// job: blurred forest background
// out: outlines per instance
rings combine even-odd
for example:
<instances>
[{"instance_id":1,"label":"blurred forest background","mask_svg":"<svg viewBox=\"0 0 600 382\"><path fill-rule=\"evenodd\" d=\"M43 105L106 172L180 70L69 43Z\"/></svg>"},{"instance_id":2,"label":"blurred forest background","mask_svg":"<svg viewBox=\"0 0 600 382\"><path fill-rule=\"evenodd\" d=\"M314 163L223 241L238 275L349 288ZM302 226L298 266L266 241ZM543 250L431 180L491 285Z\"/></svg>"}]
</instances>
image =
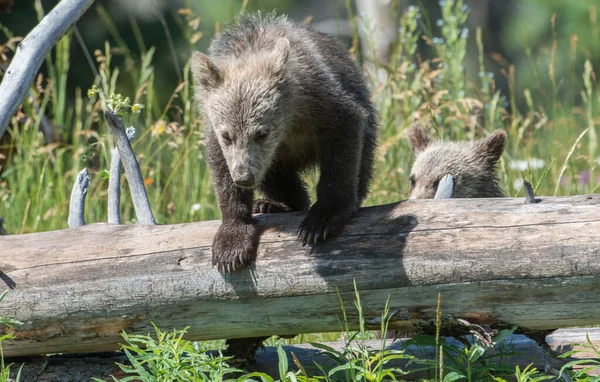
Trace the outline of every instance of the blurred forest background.
<instances>
[{"instance_id":1,"label":"blurred forest background","mask_svg":"<svg viewBox=\"0 0 600 382\"><path fill-rule=\"evenodd\" d=\"M36 81L0 144L0 211L9 232L16 233L65 228L70 191L75 175L86 166L92 177L86 210L87 222L106 221L106 189L112 142L100 111L115 107L108 99L119 100L126 125L134 125L138 132L133 143L146 183L151 204L159 223L175 223L220 217L203 153L202 123L195 109L188 63L192 50L206 51L214 33L241 12L277 11L340 38L365 71L380 118L379 152L369 205L406 199L409 188L408 176L413 158L404 133L414 122L428 127L437 139L476 139L500 127L509 133L508 145L500 165L500 175L508 196L520 195L523 178L532 182L540 195L568 195L598 192L600 156L596 129L600 121L600 91L596 74L600 65L600 0L442 0L438 1L376 0L97 0L47 58ZM56 0L0 0L0 77L6 69L18 43L55 4ZM136 222L127 191L121 193L124 222ZM315 180L314 174L308 174L309 183Z\"/></svg>"},{"instance_id":2,"label":"blurred forest background","mask_svg":"<svg viewBox=\"0 0 600 382\"><path fill-rule=\"evenodd\" d=\"M179 9L189 9L199 16L199 31L201 35L194 47L205 52L217 27L237 15L242 7L249 11L277 11L299 21L309 18L317 29L337 36L350 46L352 38L348 7L363 18L378 39L377 43L382 51L379 57L385 59L387 44L391 45L398 36L398 22L403 10L410 5L419 6L431 21L433 28L439 28L434 22L440 18L440 6L437 0L408 1L404 0L235 0L98 0L77 24L85 45L90 52L104 48L104 41L109 40L112 46L124 44L141 55L140 42L136 30L142 35L144 47L156 47L154 64L158 77L158 85L169 87L181 79L181 67L191 53L178 13ZM472 30L479 25L483 30L483 42L490 65L496 75L496 86L508 96L508 82L506 76L500 74L512 64L520 69L515 76L520 85L527 88L534 86L535 76L532 68L521 64L532 55L535 60L545 60L543 48L551 49L553 37L561 45L578 44L585 54L576 58L582 66L585 58L591 58L594 64L600 63L600 41L593 37L598 35L597 31L590 31L590 6L600 6L600 0L464 0L470 10L467 26ZM37 24L38 18L32 0L0 0L0 9L6 9L0 16L0 23L16 36L24 36ZM69 71L68 88L73 92L76 87L90 88L94 81L94 74L76 41L72 41L76 48L71 51L70 66L78 69ZM467 61L473 68L477 63L477 48L473 38L469 44ZM561 78L571 57L563 54L559 59L557 78ZM41 5L46 11L55 6L56 0L42 0ZM419 51L426 57L432 53L423 48ZM550 20L556 15L554 29ZM170 49L170 39L176 52Z\"/></svg>"}]
</instances>

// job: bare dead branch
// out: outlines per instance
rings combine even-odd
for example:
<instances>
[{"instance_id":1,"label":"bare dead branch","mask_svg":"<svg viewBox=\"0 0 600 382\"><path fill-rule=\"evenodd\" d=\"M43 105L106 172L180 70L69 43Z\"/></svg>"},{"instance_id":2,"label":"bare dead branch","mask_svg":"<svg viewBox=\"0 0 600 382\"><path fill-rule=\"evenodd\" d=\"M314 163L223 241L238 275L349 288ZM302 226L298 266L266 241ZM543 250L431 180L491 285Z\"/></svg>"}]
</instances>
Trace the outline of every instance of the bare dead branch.
<instances>
[{"instance_id":1,"label":"bare dead branch","mask_svg":"<svg viewBox=\"0 0 600 382\"><path fill-rule=\"evenodd\" d=\"M82 15L95 0L63 0L56 5L26 37L19 45L15 55L8 68L0 85L0 137L3 135L11 119L27 92L41 64L50 50L56 43Z\"/></svg>"},{"instance_id":2,"label":"bare dead branch","mask_svg":"<svg viewBox=\"0 0 600 382\"><path fill-rule=\"evenodd\" d=\"M537 203L541 200L535 198L535 196L533 188L531 184L526 180L523 181L525 190L526 202L528 204L532 204Z\"/></svg>"},{"instance_id":3,"label":"bare dead branch","mask_svg":"<svg viewBox=\"0 0 600 382\"><path fill-rule=\"evenodd\" d=\"M86 196L90 181L89 174L87 168L85 168L79 172L76 178L71 194L68 221L68 226L71 228L79 227L86 224L84 217L85 198Z\"/></svg>"},{"instance_id":4,"label":"bare dead branch","mask_svg":"<svg viewBox=\"0 0 600 382\"><path fill-rule=\"evenodd\" d=\"M121 224L120 211L120 187L121 165L121 161L119 152L117 148L115 148L111 151L112 155L109 178L108 193L108 223L115 224ZM126 133L128 140L131 141L135 134L135 128L132 126L126 129Z\"/></svg>"},{"instance_id":5,"label":"bare dead branch","mask_svg":"<svg viewBox=\"0 0 600 382\"><path fill-rule=\"evenodd\" d=\"M115 140L115 144L119 152L120 156L125 172L138 222L145 225L154 225L155 222L145 188L142 175L137 161L128 139L122 119L113 111L109 110L105 112L105 116L109 129Z\"/></svg>"}]
</instances>

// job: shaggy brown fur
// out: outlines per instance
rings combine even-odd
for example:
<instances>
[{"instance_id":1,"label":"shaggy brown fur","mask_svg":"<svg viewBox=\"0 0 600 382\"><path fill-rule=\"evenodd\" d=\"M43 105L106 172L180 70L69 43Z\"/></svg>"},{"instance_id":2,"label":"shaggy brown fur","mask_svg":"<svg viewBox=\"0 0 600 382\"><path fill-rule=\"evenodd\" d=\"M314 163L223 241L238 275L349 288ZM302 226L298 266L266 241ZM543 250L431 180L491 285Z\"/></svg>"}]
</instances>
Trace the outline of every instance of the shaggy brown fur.
<instances>
[{"instance_id":1,"label":"shaggy brown fur","mask_svg":"<svg viewBox=\"0 0 600 382\"><path fill-rule=\"evenodd\" d=\"M213 242L213 262L222 273L233 272L254 262L259 234L250 213L309 210L297 233L303 245L317 243L338 234L366 197L371 179L377 127L376 118L362 74L345 49L332 38L303 25L272 15L258 16L244 16L234 22L212 42L209 57L197 52L192 59L192 69L196 82L196 98L205 123L206 149L223 222ZM321 175L317 188L317 202L310 207L306 186L301 176L302 170L319 166ZM259 190L264 198L253 204L253 189Z\"/></svg>"},{"instance_id":2,"label":"shaggy brown fur","mask_svg":"<svg viewBox=\"0 0 600 382\"><path fill-rule=\"evenodd\" d=\"M489 137L475 141L450 142L446 141L431 141L425 131L421 127L413 126L408 133L409 143L416 156L410 175L411 188L410 199L432 199L436 192L440 179L446 175L452 175L454 183L453 198L470 198L503 197L504 194L500 186L496 170L496 165L504 150L506 141L506 133L501 130L494 131Z\"/></svg>"}]
</instances>

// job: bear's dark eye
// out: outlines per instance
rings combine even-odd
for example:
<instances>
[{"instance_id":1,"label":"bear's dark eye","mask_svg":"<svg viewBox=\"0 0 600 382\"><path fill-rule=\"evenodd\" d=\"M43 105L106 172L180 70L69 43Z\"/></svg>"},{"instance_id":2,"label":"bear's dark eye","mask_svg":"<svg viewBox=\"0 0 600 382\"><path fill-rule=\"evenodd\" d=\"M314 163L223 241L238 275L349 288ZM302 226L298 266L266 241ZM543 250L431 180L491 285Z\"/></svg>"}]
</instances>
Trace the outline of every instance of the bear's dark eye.
<instances>
[{"instance_id":1,"label":"bear's dark eye","mask_svg":"<svg viewBox=\"0 0 600 382\"><path fill-rule=\"evenodd\" d=\"M265 139L266 139L267 135L268 135L266 131L262 130L255 133L255 137L254 135L256 141L261 141Z\"/></svg>"},{"instance_id":2,"label":"bear's dark eye","mask_svg":"<svg viewBox=\"0 0 600 382\"><path fill-rule=\"evenodd\" d=\"M411 191L414 187L416 182L415 183L415 179L414 175L411 175L409 179L410 181L410 185Z\"/></svg>"},{"instance_id":3,"label":"bear's dark eye","mask_svg":"<svg viewBox=\"0 0 600 382\"><path fill-rule=\"evenodd\" d=\"M232 139L229 133L225 132L224 132L221 134L223 139L227 145L230 145L232 143Z\"/></svg>"}]
</instances>

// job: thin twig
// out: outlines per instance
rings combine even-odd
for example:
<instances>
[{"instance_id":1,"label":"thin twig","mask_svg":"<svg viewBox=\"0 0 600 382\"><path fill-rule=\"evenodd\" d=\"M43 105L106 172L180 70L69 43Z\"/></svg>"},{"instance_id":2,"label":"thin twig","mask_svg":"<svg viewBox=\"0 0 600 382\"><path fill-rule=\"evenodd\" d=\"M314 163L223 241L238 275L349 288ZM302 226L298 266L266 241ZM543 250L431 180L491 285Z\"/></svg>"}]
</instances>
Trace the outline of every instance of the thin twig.
<instances>
[{"instance_id":1,"label":"thin twig","mask_svg":"<svg viewBox=\"0 0 600 382\"><path fill-rule=\"evenodd\" d=\"M129 187L136 214L139 224L154 225L155 222L147 195L144 184L142 174L126 134L124 125L122 119L113 111L109 110L105 112L105 116L109 129L115 140L115 144L119 152Z\"/></svg>"},{"instance_id":2,"label":"thin twig","mask_svg":"<svg viewBox=\"0 0 600 382\"><path fill-rule=\"evenodd\" d=\"M114 148L111 152L112 156L110 169L108 191L108 223L115 224L121 224L120 213L120 188L121 166L121 161L119 152L117 148ZM126 133L128 140L131 141L135 134L135 128L132 126L126 129Z\"/></svg>"},{"instance_id":3,"label":"thin twig","mask_svg":"<svg viewBox=\"0 0 600 382\"><path fill-rule=\"evenodd\" d=\"M57 4L25 38L18 46L16 53L9 66L0 85L0 133L0 138L3 135L12 117L25 96L40 66L50 50L57 42L81 16L95 0L63 0Z\"/></svg>"},{"instance_id":4,"label":"thin twig","mask_svg":"<svg viewBox=\"0 0 600 382\"><path fill-rule=\"evenodd\" d=\"M453 189L454 185L453 178L451 175L446 175L440 180L434 199L447 199L452 197L453 193Z\"/></svg>"},{"instance_id":5,"label":"thin twig","mask_svg":"<svg viewBox=\"0 0 600 382\"><path fill-rule=\"evenodd\" d=\"M90 181L89 174L87 168L85 168L79 172L76 178L71 194L68 221L68 226L71 228L79 227L86 224L84 216L85 199Z\"/></svg>"}]
</instances>

